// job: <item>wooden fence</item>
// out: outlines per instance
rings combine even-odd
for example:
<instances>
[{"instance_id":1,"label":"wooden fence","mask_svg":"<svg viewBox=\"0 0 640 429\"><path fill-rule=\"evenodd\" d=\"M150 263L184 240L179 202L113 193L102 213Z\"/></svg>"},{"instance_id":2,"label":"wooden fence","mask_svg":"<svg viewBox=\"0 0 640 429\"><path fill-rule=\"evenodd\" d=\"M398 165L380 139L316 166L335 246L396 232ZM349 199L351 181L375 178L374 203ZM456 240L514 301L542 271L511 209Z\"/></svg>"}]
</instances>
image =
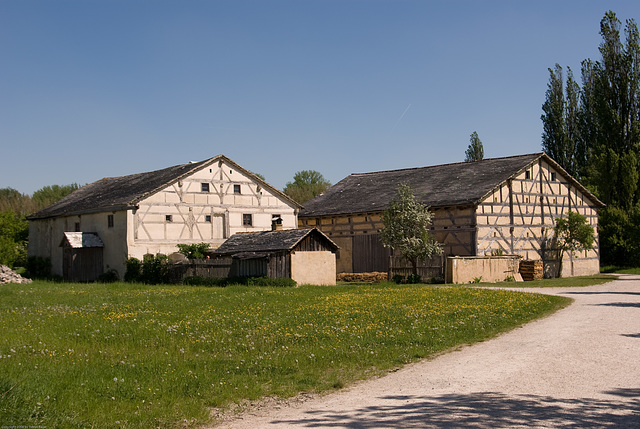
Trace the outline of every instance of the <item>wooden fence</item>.
<instances>
[{"instance_id":1,"label":"wooden fence","mask_svg":"<svg viewBox=\"0 0 640 429\"><path fill-rule=\"evenodd\" d=\"M232 257L220 258L197 260L192 260L175 264L171 264L169 268L170 276L171 280L175 282L181 282L184 278L197 276L207 278L225 278L230 276L232 264Z\"/></svg>"},{"instance_id":2,"label":"wooden fence","mask_svg":"<svg viewBox=\"0 0 640 429\"><path fill-rule=\"evenodd\" d=\"M445 272L445 264L446 258L443 254L438 256L424 260L419 260L417 266L417 273L424 282L429 282L435 279L444 281ZM411 263L402 257L391 255L393 256L389 256L389 280L391 280L397 275L406 277L414 273Z\"/></svg>"}]
</instances>

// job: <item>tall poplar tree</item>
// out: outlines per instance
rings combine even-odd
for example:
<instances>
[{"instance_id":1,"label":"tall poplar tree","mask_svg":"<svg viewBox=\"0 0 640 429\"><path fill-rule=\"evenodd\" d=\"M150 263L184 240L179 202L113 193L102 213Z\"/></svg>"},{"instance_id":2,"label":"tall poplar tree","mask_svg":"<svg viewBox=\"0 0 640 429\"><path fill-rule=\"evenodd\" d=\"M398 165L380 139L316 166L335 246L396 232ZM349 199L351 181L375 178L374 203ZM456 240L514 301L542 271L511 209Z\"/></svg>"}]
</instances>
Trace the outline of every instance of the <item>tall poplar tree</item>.
<instances>
[{"instance_id":1,"label":"tall poplar tree","mask_svg":"<svg viewBox=\"0 0 640 429\"><path fill-rule=\"evenodd\" d=\"M484 157L484 152L483 145L476 131L474 131L470 137L470 143L465 153L465 162L470 162L482 160Z\"/></svg>"},{"instance_id":2,"label":"tall poplar tree","mask_svg":"<svg viewBox=\"0 0 640 429\"><path fill-rule=\"evenodd\" d=\"M567 73L566 88L564 84L562 67L557 63L554 69L549 68L550 78L546 95L546 100L542 107L544 113L541 117L543 124L542 144L543 150L564 168L570 175L580 178L582 166L578 164L576 155L578 138L578 124L579 86L574 80L572 70L568 68Z\"/></svg>"}]
</instances>

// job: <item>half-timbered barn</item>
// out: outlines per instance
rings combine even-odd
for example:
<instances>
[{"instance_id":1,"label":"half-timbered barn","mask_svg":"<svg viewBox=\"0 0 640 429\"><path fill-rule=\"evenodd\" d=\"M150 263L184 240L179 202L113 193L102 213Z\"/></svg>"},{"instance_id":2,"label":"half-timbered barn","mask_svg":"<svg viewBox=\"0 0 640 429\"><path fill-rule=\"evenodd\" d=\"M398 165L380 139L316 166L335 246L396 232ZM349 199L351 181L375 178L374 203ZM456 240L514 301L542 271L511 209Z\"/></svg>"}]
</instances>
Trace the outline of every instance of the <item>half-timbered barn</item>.
<instances>
[{"instance_id":1,"label":"half-timbered barn","mask_svg":"<svg viewBox=\"0 0 640 429\"><path fill-rule=\"evenodd\" d=\"M283 193L223 155L202 161L183 164L155 171L119 177L104 178L81 188L54 204L28 217L29 223L29 255L51 259L53 275L67 276L69 280L94 280L96 276L110 268L123 275L125 261L130 257L142 258L144 254L170 254L177 251L176 245L206 242L214 249L237 232L270 230L275 219L286 228L297 228L297 215L301 206ZM73 258L91 252L69 238L68 232L91 234L86 237L98 238L103 246L92 248L96 256L81 258L86 267L82 268L77 263L72 270L67 269Z\"/></svg>"},{"instance_id":2,"label":"half-timbered barn","mask_svg":"<svg viewBox=\"0 0 640 429\"><path fill-rule=\"evenodd\" d=\"M336 253L339 247L317 228L309 229L278 230L250 233L237 233L215 250L214 255L218 257L232 257L231 269L229 276L233 277L256 276L264 276L274 278L291 278L298 284L336 285Z\"/></svg>"},{"instance_id":3,"label":"half-timbered barn","mask_svg":"<svg viewBox=\"0 0 640 429\"><path fill-rule=\"evenodd\" d=\"M332 187L327 192L306 203L299 216L300 227L317 227L327 234L340 248L337 261L337 272L356 272L387 271L389 267L389 249L383 248L377 232L382 228L381 215L395 195L399 184L406 184L410 186L418 200L429 206L434 215L432 232L438 242L442 243L446 256L476 256L502 254L520 255L525 260L543 260L546 276L556 276L560 268L558 252L554 250L554 234L555 218L565 216L570 209L586 216L596 233L595 249L576 254L571 264L562 263L562 276L570 275L572 265L575 275L590 274L599 272L599 253L597 239L598 209L604 205L591 193L544 152L525 155L488 159L480 161L350 175ZM569 261L570 255L564 255L564 262Z\"/></svg>"}]
</instances>

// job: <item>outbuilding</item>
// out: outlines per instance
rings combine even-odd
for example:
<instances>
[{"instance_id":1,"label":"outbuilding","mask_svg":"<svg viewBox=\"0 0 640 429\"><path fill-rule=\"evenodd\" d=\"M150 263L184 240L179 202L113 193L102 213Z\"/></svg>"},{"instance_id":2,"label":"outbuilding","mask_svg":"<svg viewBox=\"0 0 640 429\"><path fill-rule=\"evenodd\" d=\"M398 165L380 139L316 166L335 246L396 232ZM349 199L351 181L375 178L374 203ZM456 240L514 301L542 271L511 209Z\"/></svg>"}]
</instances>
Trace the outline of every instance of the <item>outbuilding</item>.
<instances>
[{"instance_id":1,"label":"outbuilding","mask_svg":"<svg viewBox=\"0 0 640 429\"><path fill-rule=\"evenodd\" d=\"M307 229L275 230L262 232L242 233L236 233L213 252L215 257L228 257L232 258L230 277L263 276L274 278L291 278L298 284L336 285L336 253L339 247L317 228Z\"/></svg>"}]
</instances>

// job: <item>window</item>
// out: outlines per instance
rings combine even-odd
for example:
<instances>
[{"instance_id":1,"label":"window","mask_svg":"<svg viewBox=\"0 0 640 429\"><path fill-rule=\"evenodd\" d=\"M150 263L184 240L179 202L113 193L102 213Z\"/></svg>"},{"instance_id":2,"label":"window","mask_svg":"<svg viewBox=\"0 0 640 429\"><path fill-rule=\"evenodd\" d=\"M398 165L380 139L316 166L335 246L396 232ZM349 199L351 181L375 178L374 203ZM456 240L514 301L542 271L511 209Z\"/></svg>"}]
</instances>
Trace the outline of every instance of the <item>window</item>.
<instances>
[{"instance_id":1,"label":"window","mask_svg":"<svg viewBox=\"0 0 640 429\"><path fill-rule=\"evenodd\" d=\"M80 222L76 222L75 225L75 232L81 232L80 226Z\"/></svg>"},{"instance_id":2,"label":"window","mask_svg":"<svg viewBox=\"0 0 640 429\"><path fill-rule=\"evenodd\" d=\"M235 185L234 186L234 194L241 194L241 185L237 184Z\"/></svg>"},{"instance_id":3,"label":"window","mask_svg":"<svg viewBox=\"0 0 640 429\"><path fill-rule=\"evenodd\" d=\"M201 183L201 191L204 192L209 192L209 183Z\"/></svg>"},{"instance_id":4,"label":"window","mask_svg":"<svg viewBox=\"0 0 640 429\"><path fill-rule=\"evenodd\" d=\"M252 214L243 214L243 226L252 226Z\"/></svg>"},{"instance_id":5,"label":"window","mask_svg":"<svg viewBox=\"0 0 640 429\"><path fill-rule=\"evenodd\" d=\"M556 174L557 173L553 172L551 174L551 181L556 181Z\"/></svg>"},{"instance_id":6,"label":"window","mask_svg":"<svg viewBox=\"0 0 640 429\"><path fill-rule=\"evenodd\" d=\"M112 215L108 215L108 228L113 228L114 226L114 215L110 214Z\"/></svg>"},{"instance_id":7,"label":"window","mask_svg":"<svg viewBox=\"0 0 640 429\"><path fill-rule=\"evenodd\" d=\"M531 174L529 170L525 171L525 179L527 179L527 180L531 178Z\"/></svg>"},{"instance_id":8,"label":"window","mask_svg":"<svg viewBox=\"0 0 640 429\"><path fill-rule=\"evenodd\" d=\"M205 218L205 222L207 223L211 223L212 219L211 215L206 215Z\"/></svg>"},{"instance_id":9,"label":"window","mask_svg":"<svg viewBox=\"0 0 640 429\"><path fill-rule=\"evenodd\" d=\"M172 216L173 215L166 215L165 218L166 222L171 222L173 221Z\"/></svg>"}]
</instances>

